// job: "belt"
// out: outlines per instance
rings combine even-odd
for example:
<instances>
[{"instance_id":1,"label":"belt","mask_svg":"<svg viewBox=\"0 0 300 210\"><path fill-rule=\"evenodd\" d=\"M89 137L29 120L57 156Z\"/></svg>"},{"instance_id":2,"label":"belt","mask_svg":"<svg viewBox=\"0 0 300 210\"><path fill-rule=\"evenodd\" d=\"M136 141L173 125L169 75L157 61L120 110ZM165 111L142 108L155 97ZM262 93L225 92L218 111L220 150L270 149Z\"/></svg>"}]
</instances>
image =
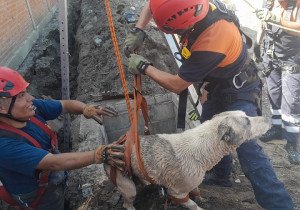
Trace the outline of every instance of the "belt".
<instances>
[{"instance_id":1,"label":"belt","mask_svg":"<svg viewBox=\"0 0 300 210\"><path fill-rule=\"evenodd\" d=\"M257 70L255 65L253 61L250 61L250 63L245 65L240 72L239 72L232 77L226 80L226 86L228 86L232 88L240 89L241 88L245 85L250 84L258 80L259 78L257 74Z\"/></svg>"}]
</instances>

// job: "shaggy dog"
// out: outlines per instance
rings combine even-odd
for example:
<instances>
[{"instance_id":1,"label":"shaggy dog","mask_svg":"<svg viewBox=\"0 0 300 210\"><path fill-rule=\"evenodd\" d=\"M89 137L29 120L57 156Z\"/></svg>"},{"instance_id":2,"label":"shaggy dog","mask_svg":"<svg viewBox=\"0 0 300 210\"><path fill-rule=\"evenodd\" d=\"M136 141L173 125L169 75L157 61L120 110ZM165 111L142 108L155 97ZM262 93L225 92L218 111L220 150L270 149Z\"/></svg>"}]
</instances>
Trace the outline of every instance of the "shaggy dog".
<instances>
[{"instance_id":1,"label":"shaggy dog","mask_svg":"<svg viewBox=\"0 0 300 210\"><path fill-rule=\"evenodd\" d=\"M257 138L266 132L270 127L269 121L262 117L247 117L243 111L228 111L217 115L210 120L192 129L176 134L162 134L143 136L140 137L140 142L142 158L147 174L159 185L165 186L169 195L179 199L185 198L192 190L197 188L201 183L206 172L211 169L226 155L232 152L239 146L247 140ZM136 190L135 183L130 179L119 171L117 171L116 181L117 187L124 199L123 207L129 210L135 210L133 204L136 194ZM133 174L146 184L148 183L139 170L134 148L131 157L131 163ZM201 209L195 202L190 199L182 205L190 209ZM110 171L110 166L105 165L105 170L109 176Z\"/></svg>"}]
</instances>

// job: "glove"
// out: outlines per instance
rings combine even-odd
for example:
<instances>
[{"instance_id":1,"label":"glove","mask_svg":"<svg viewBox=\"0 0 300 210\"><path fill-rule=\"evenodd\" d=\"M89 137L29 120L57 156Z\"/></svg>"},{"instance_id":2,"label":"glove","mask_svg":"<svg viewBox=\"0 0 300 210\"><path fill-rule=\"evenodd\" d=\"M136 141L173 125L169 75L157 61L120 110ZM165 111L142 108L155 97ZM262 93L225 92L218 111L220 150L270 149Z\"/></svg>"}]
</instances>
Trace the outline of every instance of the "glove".
<instances>
[{"instance_id":1,"label":"glove","mask_svg":"<svg viewBox=\"0 0 300 210\"><path fill-rule=\"evenodd\" d=\"M143 30L136 27L132 27L126 37L124 44L124 46L123 50L126 57L129 57L131 53L133 53L139 49L142 45L144 40L145 40L146 36L146 34Z\"/></svg>"},{"instance_id":2,"label":"glove","mask_svg":"<svg viewBox=\"0 0 300 210\"><path fill-rule=\"evenodd\" d=\"M262 62L262 60L260 46L256 41L253 48L254 57L254 61L257 62Z\"/></svg>"},{"instance_id":3,"label":"glove","mask_svg":"<svg viewBox=\"0 0 300 210\"><path fill-rule=\"evenodd\" d=\"M124 159L124 145L110 144L106 145L102 145L97 148L94 152L94 163L98 164L105 163L117 168L121 171L124 171L125 164Z\"/></svg>"},{"instance_id":4,"label":"glove","mask_svg":"<svg viewBox=\"0 0 300 210\"><path fill-rule=\"evenodd\" d=\"M132 74L145 74L145 72L146 68L150 65L152 65L149 61L142 56L135 54L130 54L129 60L128 69Z\"/></svg>"},{"instance_id":5,"label":"glove","mask_svg":"<svg viewBox=\"0 0 300 210\"><path fill-rule=\"evenodd\" d=\"M88 119L92 118L100 124L102 125L102 117L103 115L113 117L111 116L116 116L118 113L116 111L109 107L105 107L90 105L86 105L84 108L83 113L84 117Z\"/></svg>"},{"instance_id":6,"label":"glove","mask_svg":"<svg viewBox=\"0 0 300 210\"><path fill-rule=\"evenodd\" d=\"M199 117L196 111L194 110L193 110L189 112L188 115L190 120L195 121L199 120Z\"/></svg>"},{"instance_id":7,"label":"glove","mask_svg":"<svg viewBox=\"0 0 300 210\"><path fill-rule=\"evenodd\" d=\"M261 8L263 9L259 9L255 11L257 18L259 18L261 21L268 22L280 23L280 18L281 17L277 16L270 11L266 8Z\"/></svg>"}]
</instances>

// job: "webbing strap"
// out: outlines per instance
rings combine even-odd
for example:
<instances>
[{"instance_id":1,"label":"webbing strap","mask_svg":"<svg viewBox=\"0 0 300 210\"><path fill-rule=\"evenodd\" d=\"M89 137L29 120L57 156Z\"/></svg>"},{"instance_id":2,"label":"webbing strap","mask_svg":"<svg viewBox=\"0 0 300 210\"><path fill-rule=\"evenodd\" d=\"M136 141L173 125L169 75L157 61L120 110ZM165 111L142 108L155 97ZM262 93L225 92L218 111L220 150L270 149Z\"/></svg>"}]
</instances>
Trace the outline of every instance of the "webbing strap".
<instances>
[{"instance_id":1,"label":"webbing strap","mask_svg":"<svg viewBox=\"0 0 300 210\"><path fill-rule=\"evenodd\" d=\"M30 208L36 208L41 198L45 192L45 186L47 185L49 177L49 172L47 171L41 171L39 175L39 181L38 179L39 185L37 193L37 196L31 204L30 203ZM30 143L34 146L38 148L42 148L42 147L38 141L37 141L31 136L23 131L12 126L4 123L0 122L0 129L8 131L14 133L23 137ZM14 206L16 209L19 206L15 199L11 196L9 192L8 193L3 185L1 186L0 187L0 197L2 200L10 205ZM32 117L30 120L43 130L51 139L51 143L53 139L52 137L54 132L39 120L35 117Z\"/></svg>"},{"instance_id":2,"label":"webbing strap","mask_svg":"<svg viewBox=\"0 0 300 210\"><path fill-rule=\"evenodd\" d=\"M138 127L137 129L138 122L139 116L138 118L139 110L140 108L143 100L143 96L141 94L141 76L139 75L135 75L135 81L134 79L135 85L134 100L135 104L134 109L134 118L132 128L131 130L133 135L135 135L134 138L135 149L137 161L139 168L141 172L148 182L152 183L153 184L155 183L153 179L149 177L148 173L146 172L145 168L141 155L140 147L140 143L138 135ZM149 120L148 113L147 115L147 110L144 110L144 114L146 115L146 118L144 118L145 122ZM149 123L144 123L147 124Z\"/></svg>"},{"instance_id":3,"label":"webbing strap","mask_svg":"<svg viewBox=\"0 0 300 210\"><path fill-rule=\"evenodd\" d=\"M30 203L29 207L25 208L26 209L35 209L38 205L40 201L40 200L46 191L46 187L48 183L49 177L49 172L47 171L40 173L39 184L39 185L35 199ZM16 209L25 209L21 207L20 206L18 203L10 194L5 188L2 184L0 187L0 199L4 201L6 203L10 205Z\"/></svg>"},{"instance_id":4,"label":"webbing strap","mask_svg":"<svg viewBox=\"0 0 300 210\"><path fill-rule=\"evenodd\" d=\"M120 137L116 143L119 144L125 144L124 158L125 162L125 173L131 175L132 175L131 162L131 160L132 150L135 145L135 149L137 161L139 169L147 181L153 184L154 184L154 181L148 175L145 169L143 161L141 157L140 148L140 144L138 136L138 129L139 111L141 108L145 124L145 129L147 129L149 124L149 119L148 112L147 103L145 99L141 94L141 77L136 75L135 77L135 81L134 104L134 113L133 122L128 132L124 135ZM115 186L116 184L116 168L112 167L111 166L110 174L110 178ZM136 136L133 135L136 134Z\"/></svg>"},{"instance_id":5,"label":"webbing strap","mask_svg":"<svg viewBox=\"0 0 300 210\"><path fill-rule=\"evenodd\" d=\"M125 96L130 122L131 126L129 132L127 132L127 139L125 144L125 148L131 150L132 144L135 143L136 152L138 163L141 170L146 178L149 176L145 172L140 153L140 146L138 136L138 112L140 108L142 101L143 101L141 93L141 75L135 75L135 84L136 89L134 93L134 109L133 113L130 103L128 90L125 78L125 74L124 71L121 57L118 43L114 25L112 13L110 8L110 4L109 0L104 0L105 5L108 19L109 27L111 34L113 44L119 71L120 73L120 77L122 84L123 91ZM127 155L127 159L130 160L131 153ZM126 150L124 155L126 160ZM146 117L148 118L144 120L148 120L150 118ZM129 171L129 166L128 169Z\"/></svg>"},{"instance_id":6,"label":"webbing strap","mask_svg":"<svg viewBox=\"0 0 300 210\"><path fill-rule=\"evenodd\" d=\"M18 208L18 204L17 203L6 190L3 185L1 186L0 187L0 196L1 200L10 205L16 208Z\"/></svg>"},{"instance_id":7,"label":"webbing strap","mask_svg":"<svg viewBox=\"0 0 300 210\"><path fill-rule=\"evenodd\" d=\"M177 124L177 128L181 128L184 129L185 127L185 125L186 109L187 105L188 89L186 89L182 91L179 96L178 111Z\"/></svg>"},{"instance_id":8,"label":"webbing strap","mask_svg":"<svg viewBox=\"0 0 300 210\"><path fill-rule=\"evenodd\" d=\"M41 146L33 137L21 130L7 124L0 122L0 129L2 130L6 130L10 132L14 133L23 137L29 141L32 145L38 148L42 148Z\"/></svg>"},{"instance_id":9,"label":"webbing strap","mask_svg":"<svg viewBox=\"0 0 300 210\"><path fill-rule=\"evenodd\" d=\"M56 132L52 131L48 126L48 125L44 123L37 118L36 117L32 117L31 119L30 117L30 121L37 125L40 128L50 137L51 141L51 145L57 148L58 146L57 136Z\"/></svg>"}]
</instances>

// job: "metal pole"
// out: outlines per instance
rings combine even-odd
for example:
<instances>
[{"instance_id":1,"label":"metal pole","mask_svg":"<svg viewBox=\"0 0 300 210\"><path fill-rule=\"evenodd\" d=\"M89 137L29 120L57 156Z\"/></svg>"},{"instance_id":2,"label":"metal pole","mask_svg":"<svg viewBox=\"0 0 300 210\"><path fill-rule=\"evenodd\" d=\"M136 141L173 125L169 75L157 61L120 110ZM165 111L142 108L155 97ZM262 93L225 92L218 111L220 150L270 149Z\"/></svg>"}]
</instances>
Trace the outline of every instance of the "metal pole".
<instances>
[{"instance_id":1,"label":"metal pole","mask_svg":"<svg viewBox=\"0 0 300 210\"><path fill-rule=\"evenodd\" d=\"M59 0L59 19L60 41L60 45L61 67L62 89L62 99L65 100L69 100L70 98L69 77L69 60L68 39L68 31L67 10L67 0ZM71 148L70 137L70 115L65 113L64 118L64 141L68 143L69 148Z\"/></svg>"}]
</instances>

